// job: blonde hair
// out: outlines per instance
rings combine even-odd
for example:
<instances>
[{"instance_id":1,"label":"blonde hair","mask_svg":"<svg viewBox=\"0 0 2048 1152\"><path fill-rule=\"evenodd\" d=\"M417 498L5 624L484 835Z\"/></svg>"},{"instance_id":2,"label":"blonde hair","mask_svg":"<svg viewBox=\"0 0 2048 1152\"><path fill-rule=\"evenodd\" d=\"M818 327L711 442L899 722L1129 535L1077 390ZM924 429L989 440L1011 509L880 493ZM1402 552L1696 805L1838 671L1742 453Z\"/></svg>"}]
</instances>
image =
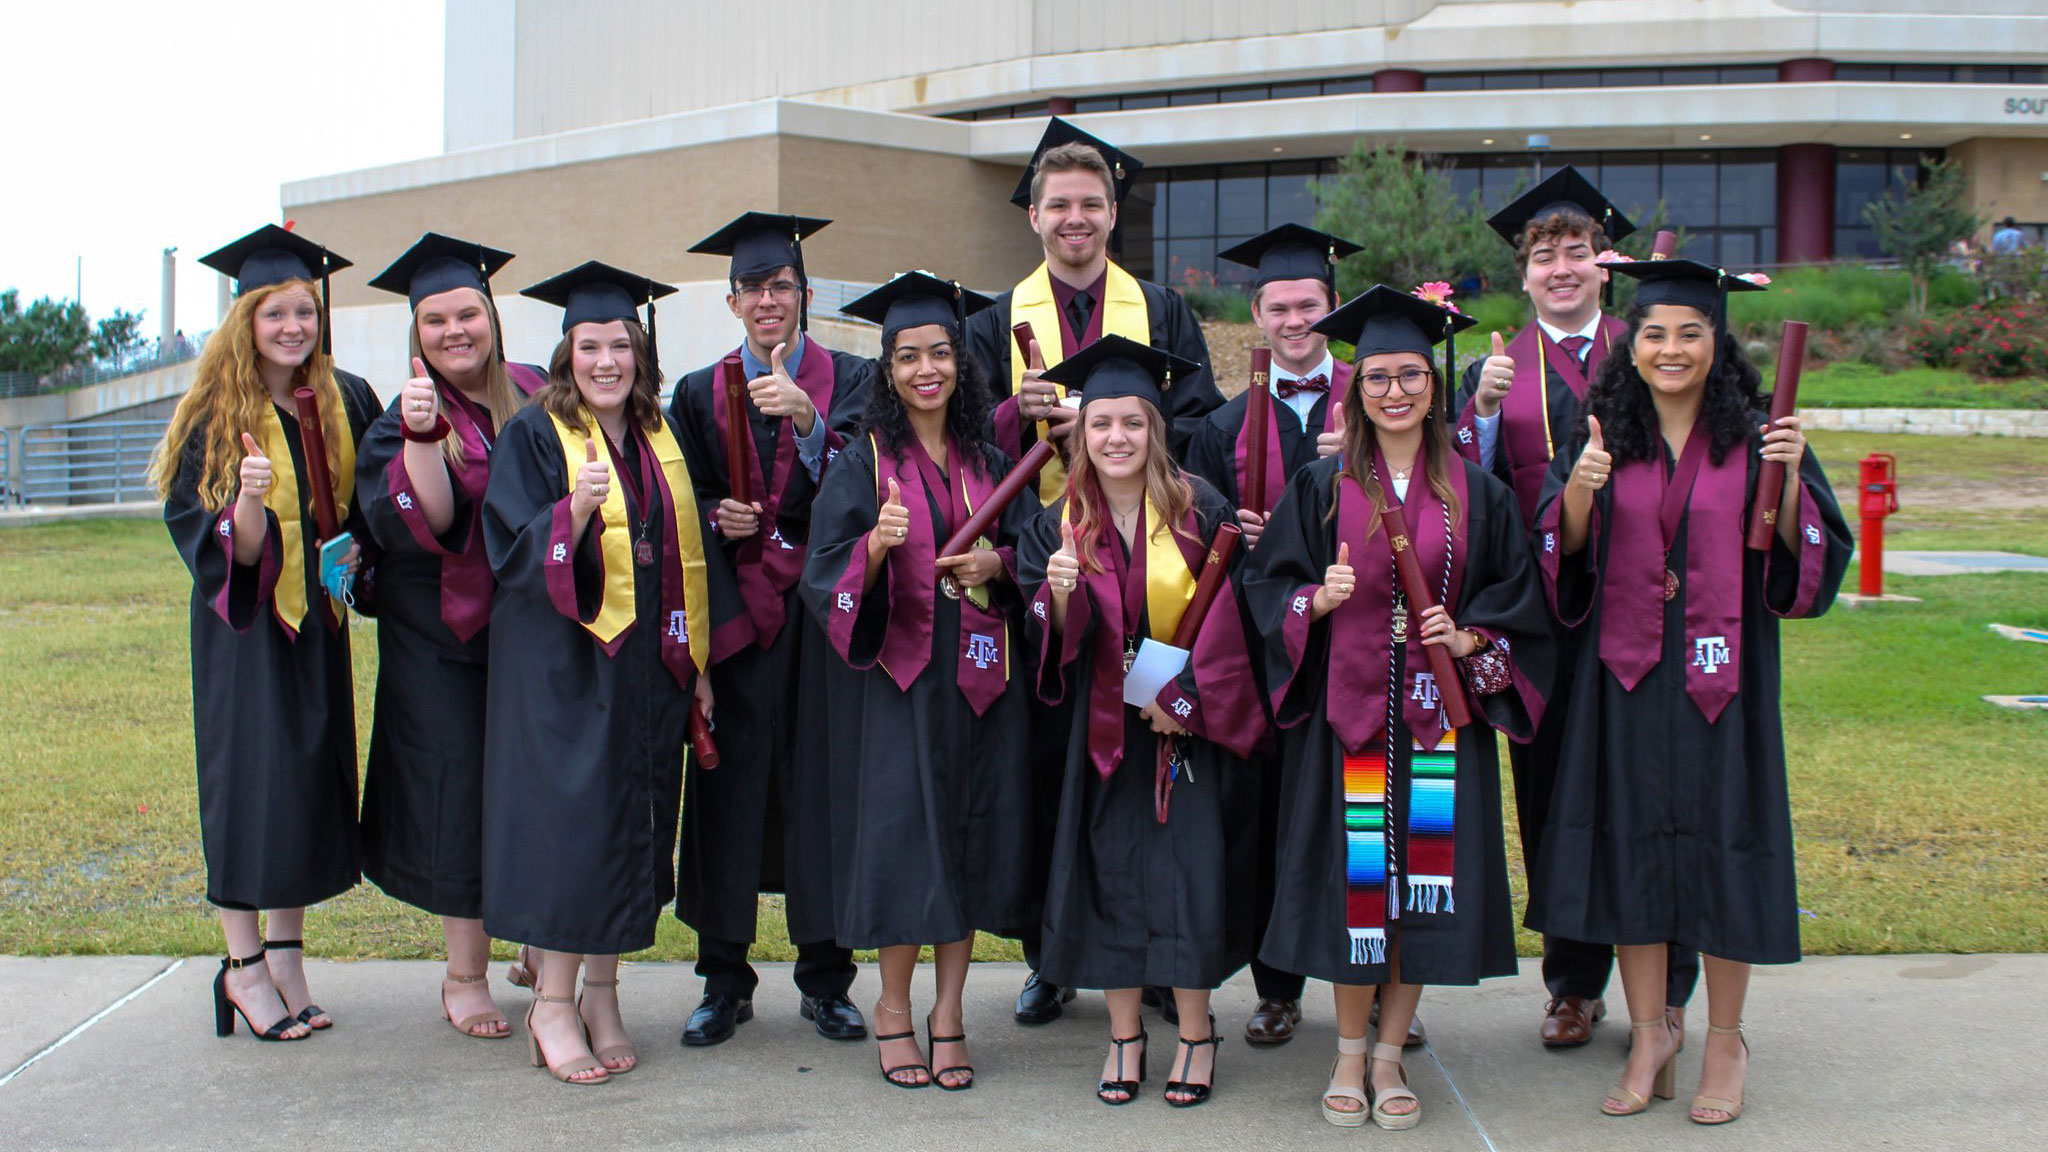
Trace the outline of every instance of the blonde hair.
<instances>
[{"instance_id":1,"label":"blonde hair","mask_svg":"<svg viewBox=\"0 0 2048 1152\"><path fill-rule=\"evenodd\" d=\"M1165 431L1166 419L1157 408L1147 404L1147 457L1145 467L1146 501L1160 509L1166 524L1147 524L1148 535L1155 534L1163 527L1170 527L1174 534L1192 540L1197 539L1181 526L1193 503L1193 489L1172 458ZM1099 573L1105 569L1096 552L1096 540L1111 517L1107 499L1102 493L1092 460L1085 448L1074 454L1068 475L1068 519L1073 521L1077 556L1085 570ZM1086 404L1075 426L1085 428ZM1134 549L1143 547L1144 541L1134 541Z\"/></svg>"},{"instance_id":2,"label":"blonde hair","mask_svg":"<svg viewBox=\"0 0 2048 1152\"><path fill-rule=\"evenodd\" d=\"M295 279L243 293L202 348L193 385L179 402L151 462L148 479L161 498L170 497L187 444L203 427L205 438L203 464L195 486L199 503L211 512L222 509L236 496L243 450L240 437L245 432L261 440L264 408L272 399L259 374L253 329L256 312L272 295L295 288L305 290L319 302L318 286L309 280ZM293 372L291 388L312 387L325 435L330 476L339 472L342 437L353 437L334 372L331 355L318 346Z\"/></svg>"},{"instance_id":3,"label":"blonde hair","mask_svg":"<svg viewBox=\"0 0 2048 1152\"><path fill-rule=\"evenodd\" d=\"M485 406L491 416L495 428L500 429L526 403L527 398L514 384L504 361L500 318L493 298L487 293L480 293L488 321L493 345L485 365ZM441 442L444 457L452 468L460 468L465 462L466 453L461 436L448 435ZM419 336L418 314L415 309L408 326L410 355L427 364L432 375L432 365L426 354ZM445 416L446 402L437 392L435 412L437 416Z\"/></svg>"}]
</instances>

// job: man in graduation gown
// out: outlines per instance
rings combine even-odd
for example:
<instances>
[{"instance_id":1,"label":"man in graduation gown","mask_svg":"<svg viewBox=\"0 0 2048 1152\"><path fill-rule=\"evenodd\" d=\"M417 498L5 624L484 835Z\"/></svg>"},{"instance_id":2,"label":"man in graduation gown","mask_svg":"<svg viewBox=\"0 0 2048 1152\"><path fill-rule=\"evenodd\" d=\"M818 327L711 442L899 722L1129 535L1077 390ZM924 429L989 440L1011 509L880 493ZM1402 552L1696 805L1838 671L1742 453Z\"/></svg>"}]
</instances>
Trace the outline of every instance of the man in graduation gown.
<instances>
[{"instance_id":1,"label":"man in graduation gown","mask_svg":"<svg viewBox=\"0 0 2048 1152\"><path fill-rule=\"evenodd\" d=\"M1459 421L1455 441L1461 453L1510 484L1526 525L1533 528L1537 505L1557 444L1580 422L1582 401L1605 356L1629 354L1620 344L1628 325L1601 311L1601 291L1609 276L1594 258L1635 230L1633 224L1574 168L1568 165L1493 216L1488 222L1514 249L1536 320L1505 344L1495 335L1493 355L1467 369L1458 398ZM1604 994L1612 968L1612 947L1546 935L1542 969L1549 996L1540 1035L1545 1047L1562 1048L1583 1045L1605 1012ZM1551 800L1576 644L1573 634L1560 636L1559 675L1534 741L1509 747L1525 861L1532 874ZM1666 1000L1680 1019L1698 979L1698 957L1692 950L1672 947Z\"/></svg>"},{"instance_id":2,"label":"man in graduation gown","mask_svg":"<svg viewBox=\"0 0 2048 1152\"><path fill-rule=\"evenodd\" d=\"M1352 242L1296 224L1285 224L1219 254L1222 258L1254 269L1252 316L1271 354L1271 367L1263 382L1269 401L1255 405L1250 388L1212 411L1192 435L1186 455L1187 469L1209 481L1234 508L1248 544L1255 545L1266 518L1295 474L1319 458L1318 443L1331 408L1341 402L1353 368L1331 357L1328 338L1314 325L1338 305L1333 263L1360 250ZM1246 1040L1252 1044L1278 1045L1291 1039L1300 1020L1304 977L1273 968L1255 957L1251 962L1259 1001L1246 1026ZM1254 759L1259 787L1259 863L1257 873L1255 937L1263 935L1273 901L1275 828L1278 819L1279 773L1268 757Z\"/></svg>"},{"instance_id":3,"label":"man in graduation gown","mask_svg":"<svg viewBox=\"0 0 2048 1152\"><path fill-rule=\"evenodd\" d=\"M1043 437L1065 446L1076 412L1059 404L1066 390L1042 379L1043 371L1108 333L1116 333L1179 356L1202 367L1177 383L1167 402L1170 446L1178 458L1204 416L1222 402L1210 371L1208 350L1197 318L1177 292L1132 276L1108 257L1119 207L1142 166L1135 158L1055 117L1050 123L1012 199L1027 215L1043 249L1043 262L1013 288L997 295L995 306L968 318L966 345L1000 400L994 415L997 445L1015 460ZM1068 705L1049 706L1033 700L1032 725L1039 828L1050 829L1070 718ZM1037 973L1038 942L1033 935L1022 942L1032 971L1015 1007L1022 1023L1045 1023L1060 1015L1063 991L1044 982ZM1047 503L1065 489L1065 465L1056 458L1039 475L1039 496ZM1030 322L1042 364L1035 368L1014 350L1013 324ZM1049 865L1050 844L1042 839L1036 858L1041 882Z\"/></svg>"},{"instance_id":4,"label":"man in graduation gown","mask_svg":"<svg viewBox=\"0 0 2048 1152\"><path fill-rule=\"evenodd\" d=\"M711 670L720 710L718 769L708 770L693 760L687 773L676 913L700 934L697 972L705 981L703 998L685 1025L683 1045L719 1044L752 1016L751 998L759 979L746 958L756 930L758 891L785 891L788 935L799 951L793 977L802 995L800 1011L828 1039L861 1039L867 1035L862 1016L846 995L856 973L850 951L835 943L832 919L831 811L821 749L825 639L797 601L812 500L818 479L859 421L873 361L823 347L805 329L811 295L800 244L830 221L749 211L691 249L731 257L727 303L746 335L729 356L683 377L670 404L696 492L736 576L757 636L753 644ZM747 503L734 499L724 363L737 356L746 385Z\"/></svg>"}]
</instances>

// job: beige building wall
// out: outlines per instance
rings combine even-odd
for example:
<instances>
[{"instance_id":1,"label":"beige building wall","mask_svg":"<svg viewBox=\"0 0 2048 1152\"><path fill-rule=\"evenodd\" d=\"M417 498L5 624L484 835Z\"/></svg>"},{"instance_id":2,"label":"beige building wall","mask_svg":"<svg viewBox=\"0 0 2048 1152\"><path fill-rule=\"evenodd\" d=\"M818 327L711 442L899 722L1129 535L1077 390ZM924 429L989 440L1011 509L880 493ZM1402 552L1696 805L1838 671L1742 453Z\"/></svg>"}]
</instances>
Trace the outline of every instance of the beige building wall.
<instances>
[{"instance_id":1,"label":"beige building wall","mask_svg":"<svg viewBox=\"0 0 2048 1152\"><path fill-rule=\"evenodd\" d=\"M2036 223L2048 220L2048 139L1978 138L1951 145L1946 155L1961 162L1970 179L1971 205L1977 213L1994 222L2010 215L2024 222ZM1983 233L1988 238L1990 226Z\"/></svg>"}]
</instances>

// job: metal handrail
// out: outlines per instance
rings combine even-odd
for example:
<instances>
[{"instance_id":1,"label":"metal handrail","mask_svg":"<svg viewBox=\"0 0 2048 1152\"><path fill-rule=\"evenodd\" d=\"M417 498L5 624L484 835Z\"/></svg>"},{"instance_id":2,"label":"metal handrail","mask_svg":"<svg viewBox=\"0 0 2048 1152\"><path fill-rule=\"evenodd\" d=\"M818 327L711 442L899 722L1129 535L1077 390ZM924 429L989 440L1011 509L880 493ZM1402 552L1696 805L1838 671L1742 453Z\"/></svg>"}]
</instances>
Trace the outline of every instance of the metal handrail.
<instances>
[{"instance_id":1,"label":"metal handrail","mask_svg":"<svg viewBox=\"0 0 2048 1152\"><path fill-rule=\"evenodd\" d=\"M20 483L16 502L62 504L116 502L154 498L146 476L152 455L168 424L168 419L93 421L23 427L18 442Z\"/></svg>"},{"instance_id":2,"label":"metal handrail","mask_svg":"<svg viewBox=\"0 0 2048 1152\"><path fill-rule=\"evenodd\" d=\"M195 340L187 339L170 350L153 348L134 355L76 365L53 373L39 374L22 371L0 372L0 399L24 397L71 390L164 368L196 359L208 333Z\"/></svg>"},{"instance_id":3,"label":"metal handrail","mask_svg":"<svg viewBox=\"0 0 2048 1152\"><path fill-rule=\"evenodd\" d=\"M18 502L12 483L12 462L10 434L8 429L0 428L0 508Z\"/></svg>"}]
</instances>

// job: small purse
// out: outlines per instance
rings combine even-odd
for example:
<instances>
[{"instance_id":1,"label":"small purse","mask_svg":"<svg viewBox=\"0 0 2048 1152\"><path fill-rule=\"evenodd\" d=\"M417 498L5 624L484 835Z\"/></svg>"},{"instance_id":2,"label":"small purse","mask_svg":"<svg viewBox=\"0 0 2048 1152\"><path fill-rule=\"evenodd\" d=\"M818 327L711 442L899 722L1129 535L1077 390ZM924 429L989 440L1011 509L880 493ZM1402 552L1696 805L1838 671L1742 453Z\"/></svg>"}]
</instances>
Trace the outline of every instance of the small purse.
<instances>
[{"instance_id":1,"label":"small purse","mask_svg":"<svg viewBox=\"0 0 2048 1152\"><path fill-rule=\"evenodd\" d=\"M1502 639L1458 660L1461 675L1472 694L1483 697L1507 691L1514 683L1506 638Z\"/></svg>"}]
</instances>

